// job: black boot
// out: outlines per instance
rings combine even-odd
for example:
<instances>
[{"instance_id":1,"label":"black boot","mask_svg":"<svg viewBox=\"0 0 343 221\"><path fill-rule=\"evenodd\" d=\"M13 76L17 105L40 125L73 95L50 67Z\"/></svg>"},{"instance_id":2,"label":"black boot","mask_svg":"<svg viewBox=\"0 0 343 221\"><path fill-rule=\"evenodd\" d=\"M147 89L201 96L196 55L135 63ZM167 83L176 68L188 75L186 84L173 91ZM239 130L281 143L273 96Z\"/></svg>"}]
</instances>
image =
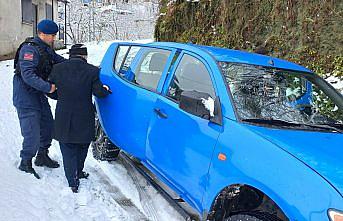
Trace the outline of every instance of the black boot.
<instances>
[{"instance_id":1,"label":"black boot","mask_svg":"<svg viewBox=\"0 0 343 221\"><path fill-rule=\"evenodd\" d=\"M39 150L37 154L36 158L34 162L36 166L45 166L49 168L58 168L60 166L58 162L54 160L51 159L48 155L48 149L42 149L44 150Z\"/></svg>"},{"instance_id":2,"label":"black boot","mask_svg":"<svg viewBox=\"0 0 343 221\"><path fill-rule=\"evenodd\" d=\"M37 179L40 179L40 177L33 168L32 165L32 160L21 160L20 164L18 168L20 169L18 170L24 171L24 172L33 174Z\"/></svg>"},{"instance_id":3,"label":"black boot","mask_svg":"<svg viewBox=\"0 0 343 221\"><path fill-rule=\"evenodd\" d=\"M78 174L78 179L87 179L89 177L89 173L82 171Z\"/></svg>"},{"instance_id":4,"label":"black boot","mask_svg":"<svg viewBox=\"0 0 343 221\"><path fill-rule=\"evenodd\" d=\"M74 193L78 193L78 186L74 187L71 187L72 192Z\"/></svg>"},{"instance_id":5,"label":"black boot","mask_svg":"<svg viewBox=\"0 0 343 221\"><path fill-rule=\"evenodd\" d=\"M78 178L76 176L75 181L75 186L72 186L70 187L73 193L78 193L79 190L78 190L80 183Z\"/></svg>"}]
</instances>

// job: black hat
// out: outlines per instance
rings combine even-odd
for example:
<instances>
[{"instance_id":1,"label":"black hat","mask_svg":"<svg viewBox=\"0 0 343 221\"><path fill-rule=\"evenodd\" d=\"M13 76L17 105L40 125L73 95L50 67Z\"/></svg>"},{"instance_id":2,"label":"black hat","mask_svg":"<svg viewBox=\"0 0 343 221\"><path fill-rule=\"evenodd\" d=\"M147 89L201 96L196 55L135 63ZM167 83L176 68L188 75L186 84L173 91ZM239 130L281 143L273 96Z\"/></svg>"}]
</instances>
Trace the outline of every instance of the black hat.
<instances>
[{"instance_id":1,"label":"black hat","mask_svg":"<svg viewBox=\"0 0 343 221\"><path fill-rule=\"evenodd\" d=\"M70 56L77 55L88 55L87 51L87 47L82 44L74 44L76 45L72 45L72 46L69 50L69 54Z\"/></svg>"}]
</instances>

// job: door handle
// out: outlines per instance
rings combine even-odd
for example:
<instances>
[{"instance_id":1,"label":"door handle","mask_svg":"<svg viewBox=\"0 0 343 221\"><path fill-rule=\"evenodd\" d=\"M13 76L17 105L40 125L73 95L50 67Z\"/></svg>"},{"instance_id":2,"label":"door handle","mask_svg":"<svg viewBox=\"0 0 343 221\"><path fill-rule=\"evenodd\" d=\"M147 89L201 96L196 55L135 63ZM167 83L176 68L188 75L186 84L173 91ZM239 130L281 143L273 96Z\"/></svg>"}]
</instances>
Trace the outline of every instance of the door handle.
<instances>
[{"instance_id":1,"label":"door handle","mask_svg":"<svg viewBox=\"0 0 343 221\"><path fill-rule=\"evenodd\" d=\"M159 109L158 108L154 108L154 112L159 116L162 118L166 119L168 116Z\"/></svg>"}]
</instances>

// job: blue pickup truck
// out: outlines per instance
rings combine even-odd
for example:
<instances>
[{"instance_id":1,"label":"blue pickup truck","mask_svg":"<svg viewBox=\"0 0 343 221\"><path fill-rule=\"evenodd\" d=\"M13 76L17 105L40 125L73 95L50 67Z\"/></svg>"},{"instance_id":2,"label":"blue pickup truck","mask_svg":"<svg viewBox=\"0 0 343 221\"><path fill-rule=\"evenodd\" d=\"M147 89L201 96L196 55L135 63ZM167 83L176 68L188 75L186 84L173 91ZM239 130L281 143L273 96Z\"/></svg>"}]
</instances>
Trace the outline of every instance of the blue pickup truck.
<instances>
[{"instance_id":1,"label":"blue pickup truck","mask_svg":"<svg viewBox=\"0 0 343 221\"><path fill-rule=\"evenodd\" d=\"M343 221L343 96L324 80L314 73L299 65L283 60L263 55L221 48L188 44L160 42L146 44L126 43L112 43L102 60L100 77L103 82L111 87L113 93L105 99L94 99L98 115L97 140L93 143L94 153L97 157L104 156L114 147L135 159L191 208L199 220L252 221L287 221Z\"/></svg>"}]
</instances>

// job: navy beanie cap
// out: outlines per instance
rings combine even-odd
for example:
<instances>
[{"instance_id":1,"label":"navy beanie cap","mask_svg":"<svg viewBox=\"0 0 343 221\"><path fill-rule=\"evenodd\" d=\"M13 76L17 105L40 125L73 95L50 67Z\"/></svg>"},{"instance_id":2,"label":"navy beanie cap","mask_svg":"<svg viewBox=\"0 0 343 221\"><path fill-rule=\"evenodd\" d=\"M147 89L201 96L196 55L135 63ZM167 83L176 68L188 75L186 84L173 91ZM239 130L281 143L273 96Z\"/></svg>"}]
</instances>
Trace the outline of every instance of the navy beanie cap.
<instances>
[{"instance_id":1,"label":"navy beanie cap","mask_svg":"<svg viewBox=\"0 0 343 221\"><path fill-rule=\"evenodd\" d=\"M45 34L55 34L58 32L58 28L57 24L54 21L46 19L41 21L40 21L37 26L38 31L39 31Z\"/></svg>"},{"instance_id":2,"label":"navy beanie cap","mask_svg":"<svg viewBox=\"0 0 343 221\"><path fill-rule=\"evenodd\" d=\"M88 55L87 48L85 45L81 44L76 44L74 45L70 48L69 53L70 56L81 55Z\"/></svg>"}]
</instances>

